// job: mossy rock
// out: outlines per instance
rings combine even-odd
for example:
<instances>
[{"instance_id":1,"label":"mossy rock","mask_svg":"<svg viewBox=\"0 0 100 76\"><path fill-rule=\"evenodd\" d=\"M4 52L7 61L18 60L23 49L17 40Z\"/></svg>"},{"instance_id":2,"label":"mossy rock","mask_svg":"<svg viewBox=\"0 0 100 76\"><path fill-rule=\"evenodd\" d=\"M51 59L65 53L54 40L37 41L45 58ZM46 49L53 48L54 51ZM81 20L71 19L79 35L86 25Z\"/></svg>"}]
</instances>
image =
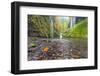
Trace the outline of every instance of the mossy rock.
<instances>
[{"instance_id":1,"label":"mossy rock","mask_svg":"<svg viewBox=\"0 0 100 76\"><path fill-rule=\"evenodd\" d=\"M32 37L32 40L37 40L37 37Z\"/></svg>"},{"instance_id":2,"label":"mossy rock","mask_svg":"<svg viewBox=\"0 0 100 76\"><path fill-rule=\"evenodd\" d=\"M38 45L34 43L31 44L32 47L36 47Z\"/></svg>"}]
</instances>

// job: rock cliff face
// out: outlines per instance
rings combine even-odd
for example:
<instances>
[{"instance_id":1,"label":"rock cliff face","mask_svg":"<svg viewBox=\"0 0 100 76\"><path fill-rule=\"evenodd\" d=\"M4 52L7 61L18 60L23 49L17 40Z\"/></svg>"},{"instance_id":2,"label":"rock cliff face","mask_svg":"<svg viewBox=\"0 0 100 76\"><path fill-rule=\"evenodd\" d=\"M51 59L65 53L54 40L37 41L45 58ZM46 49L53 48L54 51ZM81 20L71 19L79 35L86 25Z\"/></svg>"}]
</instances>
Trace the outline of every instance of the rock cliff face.
<instances>
[{"instance_id":1,"label":"rock cliff face","mask_svg":"<svg viewBox=\"0 0 100 76\"><path fill-rule=\"evenodd\" d=\"M88 19L85 17L68 17L68 19L61 19L64 17L48 16L44 16L38 15L40 16L33 15L29 15L28 18L28 36L32 37L36 37L51 38L58 38L62 37L61 38L73 37L77 38L76 37L82 38L85 37L85 38L87 37Z\"/></svg>"},{"instance_id":2,"label":"rock cliff face","mask_svg":"<svg viewBox=\"0 0 100 76\"><path fill-rule=\"evenodd\" d=\"M31 25L28 25L28 36L31 37L40 37L40 35L37 29L33 28L33 27L32 23Z\"/></svg>"},{"instance_id":3,"label":"rock cliff face","mask_svg":"<svg viewBox=\"0 0 100 76\"><path fill-rule=\"evenodd\" d=\"M31 28L27 31L29 31L29 35L32 36L36 36L48 38L50 37L50 25L49 16L35 15L28 15L28 24L29 26L27 27ZM33 35L31 34L34 33Z\"/></svg>"}]
</instances>

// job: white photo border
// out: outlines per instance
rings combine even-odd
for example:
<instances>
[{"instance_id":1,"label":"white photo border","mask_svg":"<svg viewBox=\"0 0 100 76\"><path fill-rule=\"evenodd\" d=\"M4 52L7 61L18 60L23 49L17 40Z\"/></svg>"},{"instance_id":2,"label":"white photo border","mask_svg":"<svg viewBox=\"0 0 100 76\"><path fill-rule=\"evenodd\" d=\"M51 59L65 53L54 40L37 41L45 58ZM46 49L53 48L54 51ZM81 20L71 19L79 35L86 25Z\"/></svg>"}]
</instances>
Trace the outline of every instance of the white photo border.
<instances>
[{"instance_id":1,"label":"white photo border","mask_svg":"<svg viewBox=\"0 0 100 76\"><path fill-rule=\"evenodd\" d=\"M21 6L20 9L20 52L19 50L20 54L20 70L38 69L56 68L69 67L74 67L89 66L93 66L95 65L94 62L95 61L94 56L94 28L95 24L94 21L94 17L95 13L94 10L88 10L78 9L80 10L76 9L70 9L54 8L49 8L39 7L35 7ZM60 60L56 60L40 61L28 61L27 58L27 51L28 53L27 45L27 40L28 34L27 36L28 23L27 16L28 14L39 15L53 15L68 16L75 16L88 17L88 59L72 59Z\"/></svg>"}]
</instances>

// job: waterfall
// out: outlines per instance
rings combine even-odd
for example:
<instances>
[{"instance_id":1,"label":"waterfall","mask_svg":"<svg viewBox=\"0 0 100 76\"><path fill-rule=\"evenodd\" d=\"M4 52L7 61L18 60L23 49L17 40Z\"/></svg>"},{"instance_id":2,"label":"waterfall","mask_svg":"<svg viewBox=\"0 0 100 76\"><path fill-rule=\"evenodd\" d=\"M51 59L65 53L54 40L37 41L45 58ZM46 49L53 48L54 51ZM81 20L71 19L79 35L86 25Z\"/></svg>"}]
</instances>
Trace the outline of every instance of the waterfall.
<instances>
[{"instance_id":1,"label":"waterfall","mask_svg":"<svg viewBox=\"0 0 100 76\"><path fill-rule=\"evenodd\" d=\"M71 28L74 26L76 21L76 17L71 17L70 25L70 29Z\"/></svg>"},{"instance_id":2,"label":"waterfall","mask_svg":"<svg viewBox=\"0 0 100 76\"><path fill-rule=\"evenodd\" d=\"M62 39L62 33L60 33L60 39Z\"/></svg>"}]
</instances>

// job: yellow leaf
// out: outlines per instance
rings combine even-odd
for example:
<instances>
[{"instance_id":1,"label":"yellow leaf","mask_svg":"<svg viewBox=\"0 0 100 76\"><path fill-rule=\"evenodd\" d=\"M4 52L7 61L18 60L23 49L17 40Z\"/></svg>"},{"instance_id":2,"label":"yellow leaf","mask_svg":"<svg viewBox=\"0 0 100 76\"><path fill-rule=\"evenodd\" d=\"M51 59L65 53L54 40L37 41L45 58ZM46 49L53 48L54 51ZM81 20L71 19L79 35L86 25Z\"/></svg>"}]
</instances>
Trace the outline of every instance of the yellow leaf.
<instances>
[{"instance_id":1,"label":"yellow leaf","mask_svg":"<svg viewBox=\"0 0 100 76\"><path fill-rule=\"evenodd\" d=\"M49 48L47 47L46 46L43 50L43 52L48 52Z\"/></svg>"}]
</instances>

